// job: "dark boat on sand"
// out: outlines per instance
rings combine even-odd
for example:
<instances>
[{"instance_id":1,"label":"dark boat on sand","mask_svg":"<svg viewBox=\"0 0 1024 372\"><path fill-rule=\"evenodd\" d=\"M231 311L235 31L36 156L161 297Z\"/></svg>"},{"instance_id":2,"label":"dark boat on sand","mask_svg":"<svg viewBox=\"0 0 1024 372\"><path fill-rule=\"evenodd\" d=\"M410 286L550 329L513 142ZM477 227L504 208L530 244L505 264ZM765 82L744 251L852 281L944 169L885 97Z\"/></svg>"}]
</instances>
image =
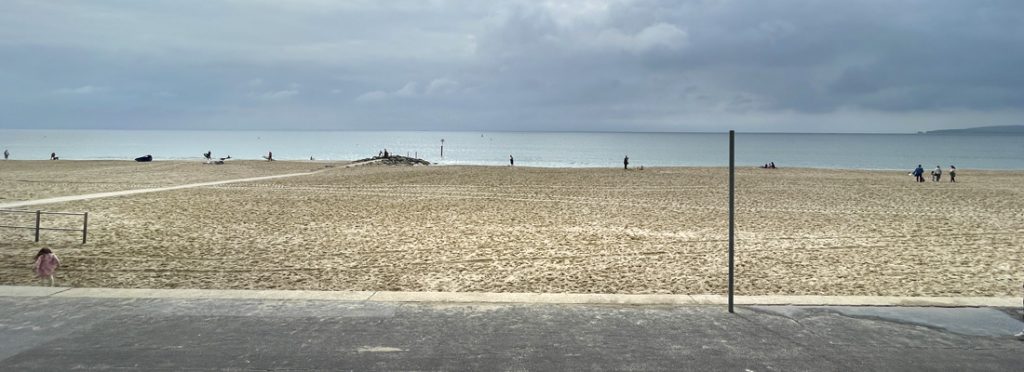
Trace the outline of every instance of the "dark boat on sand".
<instances>
[{"instance_id":1,"label":"dark boat on sand","mask_svg":"<svg viewBox=\"0 0 1024 372\"><path fill-rule=\"evenodd\" d=\"M149 162L153 160L153 159L152 155L146 155L144 156L135 158L134 160L138 162Z\"/></svg>"}]
</instances>

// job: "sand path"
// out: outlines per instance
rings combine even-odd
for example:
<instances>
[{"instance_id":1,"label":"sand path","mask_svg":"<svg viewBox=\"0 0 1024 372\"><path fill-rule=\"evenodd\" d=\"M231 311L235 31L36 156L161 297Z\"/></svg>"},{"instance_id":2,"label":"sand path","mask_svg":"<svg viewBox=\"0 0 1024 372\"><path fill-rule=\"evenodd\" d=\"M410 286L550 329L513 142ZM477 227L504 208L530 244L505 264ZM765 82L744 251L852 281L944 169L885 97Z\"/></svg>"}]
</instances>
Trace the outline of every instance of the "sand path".
<instances>
[{"instance_id":1,"label":"sand path","mask_svg":"<svg viewBox=\"0 0 1024 372\"><path fill-rule=\"evenodd\" d=\"M66 196L33 200L20 201L7 203L0 203L0 209L16 208L28 206L76 201L138 194L156 192L167 191L190 188L228 184L232 183L247 182L311 175L323 171L319 171L268 176L235 179L218 181L195 183L164 187L141 189L116 191Z\"/></svg>"}]
</instances>

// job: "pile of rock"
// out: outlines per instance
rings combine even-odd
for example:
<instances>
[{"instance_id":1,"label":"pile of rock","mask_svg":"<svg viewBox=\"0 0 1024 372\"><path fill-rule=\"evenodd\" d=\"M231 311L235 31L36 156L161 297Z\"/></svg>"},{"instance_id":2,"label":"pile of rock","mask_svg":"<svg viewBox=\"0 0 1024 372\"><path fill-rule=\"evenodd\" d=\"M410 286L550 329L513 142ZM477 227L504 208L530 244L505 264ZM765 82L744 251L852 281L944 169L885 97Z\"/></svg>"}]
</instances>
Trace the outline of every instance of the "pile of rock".
<instances>
[{"instance_id":1,"label":"pile of rock","mask_svg":"<svg viewBox=\"0 0 1024 372\"><path fill-rule=\"evenodd\" d=\"M391 155L387 157L375 157L356 160L349 165L405 165L409 166L426 165L430 165L430 162L422 159L415 158L396 155Z\"/></svg>"}]
</instances>

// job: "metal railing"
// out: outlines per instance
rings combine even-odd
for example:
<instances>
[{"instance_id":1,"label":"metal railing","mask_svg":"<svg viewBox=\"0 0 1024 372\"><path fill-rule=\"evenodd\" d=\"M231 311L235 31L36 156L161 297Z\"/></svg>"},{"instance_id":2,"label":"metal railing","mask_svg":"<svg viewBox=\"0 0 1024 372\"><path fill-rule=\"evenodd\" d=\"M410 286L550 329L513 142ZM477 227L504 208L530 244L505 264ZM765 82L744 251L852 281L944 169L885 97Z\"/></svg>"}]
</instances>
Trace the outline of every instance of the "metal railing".
<instances>
[{"instance_id":1,"label":"metal railing","mask_svg":"<svg viewBox=\"0 0 1024 372\"><path fill-rule=\"evenodd\" d=\"M30 229L34 230L35 243L40 241L40 231L72 231L76 232L81 231L82 235L82 244L86 244L88 227L88 212L50 212L38 210L34 211L16 210L0 210L0 213L10 213L35 214L35 226L20 226L0 225L0 228L23 229ZM78 215L83 216L82 229L58 228L51 228L41 227L42 215Z\"/></svg>"}]
</instances>

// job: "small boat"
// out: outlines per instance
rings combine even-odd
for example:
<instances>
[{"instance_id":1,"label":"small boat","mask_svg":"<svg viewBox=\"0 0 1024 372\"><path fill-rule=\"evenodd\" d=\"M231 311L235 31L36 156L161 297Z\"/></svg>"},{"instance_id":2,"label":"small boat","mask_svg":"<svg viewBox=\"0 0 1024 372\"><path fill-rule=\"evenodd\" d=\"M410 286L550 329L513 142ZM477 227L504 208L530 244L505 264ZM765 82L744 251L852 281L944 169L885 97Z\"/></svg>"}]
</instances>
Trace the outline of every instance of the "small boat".
<instances>
[{"instance_id":1,"label":"small boat","mask_svg":"<svg viewBox=\"0 0 1024 372\"><path fill-rule=\"evenodd\" d=\"M144 156L135 158L134 160L138 162L151 162L153 159L152 155L146 155Z\"/></svg>"}]
</instances>

